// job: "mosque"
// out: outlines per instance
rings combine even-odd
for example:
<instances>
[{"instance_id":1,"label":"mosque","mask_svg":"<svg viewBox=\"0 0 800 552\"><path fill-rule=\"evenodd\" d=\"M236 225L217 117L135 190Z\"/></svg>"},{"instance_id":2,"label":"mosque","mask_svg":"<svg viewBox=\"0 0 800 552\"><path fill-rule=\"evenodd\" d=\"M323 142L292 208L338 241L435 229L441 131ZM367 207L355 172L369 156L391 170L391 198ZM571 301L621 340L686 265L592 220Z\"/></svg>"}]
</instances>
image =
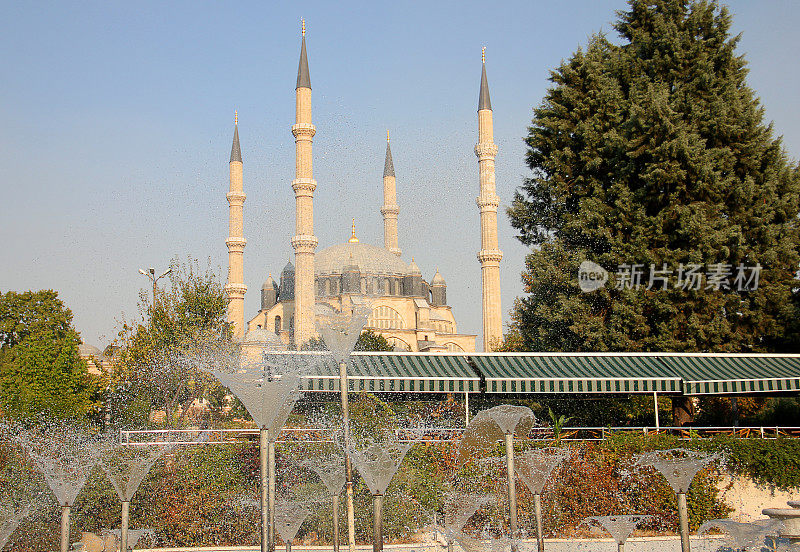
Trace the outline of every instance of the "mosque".
<instances>
[{"instance_id":1,"label":"mosque","mask_svg":"<svg viewBox=\"0 0 800 552\"><path fill-rule=\"evenodd\" d=\"M277 283L270 275L261 288L261 309L245 323L243 255L246 244L243 229L243 207L246 197L243 188L243 162L236 119L230 160L229 217L229 236L226 241L229 254L228 278L225 288L229 298L228 317L236 338L253 351L302 346L316 335L315 318L326 313L351 311L356 305L366 304L373 310L365 327L385 337L396 350L414 352L475 351L476 335L459 333L452 309L447 303L446 281L437 270L428 282L412 257L410 264L403 261L398 241L398 207L396 192L396 178L388 134L383 175L383 204L380 209L384 222L383 248L365 243L356 238L355 221L349 241L317 251L318 240L314 234L313 199L317 184L313 177L312 143L317 129L312 123L311 86L304 23L296 88L296 122L291 128L296 144L296 177L291 183L296 199L296 234L290 241L296 255L283 269ZM484 54L478 105L478 142L475 148L479 169L479 194L476 200L479 210L481 245L478 257L482 270L483 348L487 350L502 337L499 273L499 264L502 257L497 238L497 209L500 201L495 192L494 160L498 149L493 142L492 114Z\"/></svg>"}]
</instances>

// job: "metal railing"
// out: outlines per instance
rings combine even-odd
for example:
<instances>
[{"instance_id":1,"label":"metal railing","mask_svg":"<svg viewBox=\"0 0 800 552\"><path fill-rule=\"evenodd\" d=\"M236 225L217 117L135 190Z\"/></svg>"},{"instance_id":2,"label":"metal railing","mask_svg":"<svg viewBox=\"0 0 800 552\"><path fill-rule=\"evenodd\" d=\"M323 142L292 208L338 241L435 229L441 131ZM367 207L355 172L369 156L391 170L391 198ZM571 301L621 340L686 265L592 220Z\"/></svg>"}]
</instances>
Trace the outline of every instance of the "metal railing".
<instances>
[{"instance_id":1,"label":"metal railing","mask_svg":"<svg viewBox=\"0 0 800 552\"><path fill-rule=\"evenodd\" d=\"M566 427L561 429L558 437L562 441L602 441L617 433L641 433L645 435L672 435L681 439L706 438L724 435L736 438L753 439L800 438L800 426L716 426L696 427L684 426L679 427ZM171 446L257 442L259 433L258 428L237 428L233 429L170 429L148 430L120 430L120 441L123 445L134 446L164 445ZM402 440L419 440L427 442L453 442L459 440L465 429L448 427L426 427L408 429L398 428L395 433ZM291 428L283 428L276 441L280 443L313 443L332 442L329 428ZM557 439L553 427L533 427L526 438L531 441L551 441Z\"/></svg>"}]
</instances>

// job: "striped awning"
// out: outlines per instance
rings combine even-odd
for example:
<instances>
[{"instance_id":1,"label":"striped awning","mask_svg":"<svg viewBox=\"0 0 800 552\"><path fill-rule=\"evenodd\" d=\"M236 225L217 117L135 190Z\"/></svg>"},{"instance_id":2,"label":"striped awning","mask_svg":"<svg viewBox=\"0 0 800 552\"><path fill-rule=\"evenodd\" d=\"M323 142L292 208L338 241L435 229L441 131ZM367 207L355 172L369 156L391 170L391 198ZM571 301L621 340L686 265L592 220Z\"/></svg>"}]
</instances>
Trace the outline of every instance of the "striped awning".
<instances>
[{"instance_id":1,"label":"striped awning","mask_svg":"<svg viewBox=\"0 0 800 552\"><path fill-rule=\"evenodd\" d=\"M348 366L348 382L350 391L385 392L411 392L426 393L475 392L479 391L479 378L470 367L465 356L451 355L372 353L354 353ZM312 372L304 377L300 387L305 391L336 392L340 390L339 368L333 358L326 355L321 361L315 364Z\"/></svg>"},{"instance_id":2,"label":"striped awning","mask_svg":"<svg viewBox=\"0 0 800 552\"><path fill-rule=\"evenodd\" d=\"M681 393L681 382L679 377L669 371L655 356L638 356L570 353L525 353L521 354L498 354L470 355L470 358L485 377L487 393L614 393L626 394L654 392Z\"/></svg>"},{"instance_id":3,"label":"striped awning","mask_svg":"<svg viewBox=\"0 0 800 552\"><path fill-rule=\"evenodd\" d=\"M684 394L690 395L705 394L726 394L779 392L800 390L800 355L750 355L740 354L718 355L714 354L672 355L666 353L658 356L671 372L681 377Z\"/></svg>"}]
</instances>

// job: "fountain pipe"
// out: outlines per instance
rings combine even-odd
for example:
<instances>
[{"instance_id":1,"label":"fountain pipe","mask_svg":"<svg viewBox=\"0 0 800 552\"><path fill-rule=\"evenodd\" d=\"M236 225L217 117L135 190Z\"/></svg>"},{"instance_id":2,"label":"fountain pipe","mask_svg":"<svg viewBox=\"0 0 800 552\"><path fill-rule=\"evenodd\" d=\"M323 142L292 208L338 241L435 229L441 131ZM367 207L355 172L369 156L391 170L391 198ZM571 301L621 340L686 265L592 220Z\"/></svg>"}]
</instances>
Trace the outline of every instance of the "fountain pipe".
<instances>
[{"instance_id":1,"label":"fountain pipe","mask_svg":"<svg viewBox=\"0 0 800 552\"><path fill-rule=\"evenodd\" d=\"M122 514L121 518L120 541L120 552L127 552L128 548L128 539L129 517L130 501L122 501Z\"/></svg>"},{"instance_id":2,"label":"fountain pipe","mask_svg":"<svg viewBox=\"0 0 800 552\"><path fill-rule=\"evenodd\" d=\"M350 552L355 552L355 531L352 464L348 450L350 439L349 416L349 408L348 393L349 389L347 375L347 361L339 362L340 390L345 448L346 493L347 522L348 526L348 543Z\"/></svg>"},{"instance_id":3,"label":"fountain pipe","mask_svg":"<svg viewBox=\"0 0 800 552\"><path fill-rule=\"evenodd\" d=\"M538 547L538 552L544 552L543 527L541 505L541 495L537 493L533 495L533 500L535 519L536 538Z\"/></svg>"},{"instance_id":4,"label":"fountain pipe","mask_svg":"<svg viewBox=\"0 0 800 552\"><path fill-rule=\"evenodd\" d=\"M276 483L276 474L275 445L274 440L270 440L268 447L268 468L269 472L268 487L268 500L269 522L269 542L271 551L276 550L277 544L277 534L275 526Z\"/></svg>"},{"instance_id":5,"label":"fountain pipe","mask_svg":"<svg viewBox=\"0 0 800 552\"><path fill-rule=\"evenodd\" d=\"M690 552L689 531L688 509L687 504L687 498L686 493L680 491L677 495L677 499L679 520L679 526L681 542L681 552Z\"/></svg>"},{"instance_id":6,"label":"fountain pipe","mask_svg":"<svg viewBox=\"0 0 800 552\"><path fill-rule=\"evenodd\" d=\"M270 534L270 512L268 504L268 482L269 474L268 463L269 429L262 427L259 432L260 481L261 501L261 552L269 552Z\"/></svg>"},{"instance_id":7,"label":"fountain pipe","mask_svg":"<svg viewBox=\"0 0 800 552\"><path fill-rule=\"evenodd\" d=\"M62 506L61 527L61 552L69 552L70 546L70 506L66 505Z\"/></svg>"},{"instance_id":8,"label":"fountain pipe","mask_svg":"<svg viewBox=\"0 0 800 552\"><path fill-rule=\"evenodd\" d=\"M454 552L454 545L452 540L448 539L447 542L447 552Z\"/></svg>"},{"instance_id":9,"label":"fountain pipe","mask_svg":"<svg viewBox=\"0 0 800 552\"><path fill-rule=\"evenodd\" d=\"M334 552L339 552L340 548L339 537L339 496L335 495L332 499L332 507L333 529L333 548Z\"/></svg>"},{"instance_id":10,"label":"fountain pipe","mask_svg":"<svg viewBox=\"0 0 800 552\"><path fill-rule=\"evenodd\" d=\"M382 512L383 495L377 494L373 496L374 528L373 543L373 552L382 552L383 548L383 535Z\"/></svg>"},{"instance_id":11,"label":"fountain pipe","mask_svg":"<svg viewBox=\"0 0 800 552\"><path fill-rule=\"evenodd\" d=\"M507 467L508 483L509 511L509 519L510 535L513 540L517 535L517 507L515 483L514 450L513 437L513 433L510 432L505 434L505 443Z\"/></svg>"},{"instance_id":12,"label":"fountain pipe","mask_svg":"<svg viewBox=\"0 0 800 552\"><path fill-rule=\"evenodd\" d=\"M292 540L293 539L287 539L285 542L286 552L291 552Z\"/></svg>"}]
</instances>

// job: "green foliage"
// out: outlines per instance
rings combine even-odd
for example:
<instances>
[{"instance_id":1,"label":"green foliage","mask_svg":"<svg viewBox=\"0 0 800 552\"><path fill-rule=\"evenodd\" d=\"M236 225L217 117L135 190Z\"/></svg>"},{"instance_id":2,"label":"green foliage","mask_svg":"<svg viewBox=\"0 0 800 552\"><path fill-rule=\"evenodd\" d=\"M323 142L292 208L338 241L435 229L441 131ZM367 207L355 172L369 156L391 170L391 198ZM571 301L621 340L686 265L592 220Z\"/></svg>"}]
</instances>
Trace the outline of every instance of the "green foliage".
<instances>
[{"instance_id":1,"label":"green foliage","mask_svg":"<svg viewBox=\"0 0 800 552\"><path fill-rule=\"evenodd\" d=\"M355 351L393 351L394 349L389 343L385 337L376 333L372 329L368 329L361 332L354 348ZM327 350L327 346L321 336L312 336L301 348L301 350L310 351Z\"/></svg>"},{"instance_id":2,"label":"green foliage","mask_svg":"<svg viewBox=\"0 0 800 552\"><path fill-rule=\"evenodd\" d=\"M180 423L174 415L179 409L183 418L193 401L203 396L212 400L212 405L220 403L224 395L220 390L220 385L213 377L199 370L195 363L187 362L185 358L202 356L206 350L232 350L231 333L226 320L228 299L222 284L211 269L200 270L195 261L183 266L174 260L171 264L170 287L159 291L153 304L144 291L141 295L140 306L142 320L136 324L124 324L117 339L118 353L113 382L115 387L110 402L115 421L125 424L147 425L150 413L155 410L164 410L167 424Z\"/></svg>"},{"instance_id":3,"label":"green foliage","mask_svg":"<svg viewBox=\"0 0 800 552\"><path fill-rule=\"evenodd\" d=\"M99 410L100 379L89 374L86 362L80 358L78 348L81 342L78 332L72 327L72 314L52 290L0 293L0 399L4 413L10 417L31 419L41 413L60 418L81 418Z\"/></svg>"},{"instance_id":4,"label":"green foliage","mask_svg":"<svg viewBox=\"0 0 800 552\"><path fill-rule=\"evenodd\" d=\"M523 280L527 296L517 299L504 349L556 351L770 351L790 349L798 345L798 296L794 275L798 266L800 174L790 163L746 80L746 62L735 52L738 38L730 36L731 16L714 2L694 0L630 0L628 11L621 12L615 26L622 43L618 45L598 34L551 73L552 86L535 112L528 134L526 161L534 174L524 182L508 213L521 241L536 248L528 255ZM676 289L678 268L692 263L704 265L763 266L757 291ZM641 262L646 276L651 267L675 270L668 289L617 289L619 265ZM581 261L595 261L612 275L608 284L595 292L581 293L576 276Z\"/></svg>"}]
</instances>

